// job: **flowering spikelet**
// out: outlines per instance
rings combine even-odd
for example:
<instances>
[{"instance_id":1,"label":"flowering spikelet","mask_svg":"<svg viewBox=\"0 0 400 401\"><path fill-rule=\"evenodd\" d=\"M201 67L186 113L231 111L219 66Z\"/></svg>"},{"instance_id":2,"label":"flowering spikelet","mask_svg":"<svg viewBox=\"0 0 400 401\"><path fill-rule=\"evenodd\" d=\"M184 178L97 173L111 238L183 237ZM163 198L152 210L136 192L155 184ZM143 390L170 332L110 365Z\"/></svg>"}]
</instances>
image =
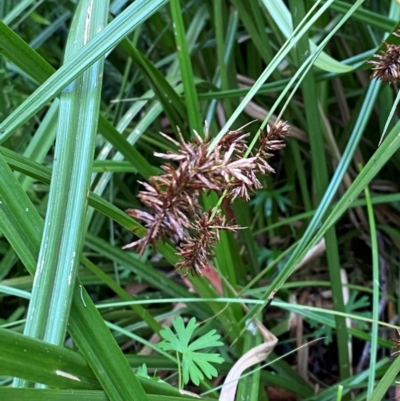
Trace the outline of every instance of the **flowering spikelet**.
<instances>
[{"instance_id":1,"label":"flowering spikelet","mask_svg":"<svg viewBox=\"0 0 400 401\"><path fill-rule=\"evenodd\" d=\"M237 197L248 200L250 192L262 187L256 176L256 172L263 174L275 172L266 160L272 156L271 152L285 147L283 140L288 134L290 129L286 123L280 122L260 135L260 146L255 155L244 157L247 147L245 140L250 134L243 132L243 128L226 133L209 155L208 153L209 142L207 126L204 139L195 132L193 142L186 142L180 134L180 143L164 134L161 134L178 148L177 151L170 151L166 153L155 153L155 156L174 162L176 167L169 163L162 166L164 173L150 178L149 183L141 183L145 188L137 195L148 210L128 209L127 213L134 218L144 222L147 230L143 237L123 247L125 249L133 247L142 255L148 243L155 248L157 239L165 240L168 238L174 242L179 242L178 254L184 259L176 265L195 274L201 274L201 269L208 266L208 261L212 256L213 245L219 240L219 229L233 231L242 227L227 224L219 209L213 213L204 211L199 203L200 194L212 190L221 195L226 188L226 196L232 201Z\"/></svg>"},{"instance_id":2,"label":"flowering spikelet","mask_svg":"<svg viewBox=\"0 0 400 401\"><path fill-rule=\"evenodd\" d=\"M225 216L221 216L220 211L218 211L213 218L210 213L205 212L194 221L192 227L196 235L193 237L188 237L178 248L178 254L184 259L175 266L178 268L183 268L190 267L192 272L201 276L201 269L202 269L208 266L208 261L213 255L212 249L216 242L219 242L219 230L224 230L235 231L241 228L240 226L230 225L226 225Z\"/></svg>"},{"instance_id":3,"label":"flowering spikelet","mask_svg":"<svg viewBox=\"0 0 400 401\"><path fill-rule=\"evenodd\" d=\"M374 65L373 70L373 74L371 75L371 79L376 78L380 79L385 82L392 84L396 83L400 77L400 46L393 44L389 44L384 41L383 42L386 47L386 50L372 56L378 60L368 61L368 63ZM400 37L399 33L394 33L395 36Z\"/></svg>"}]
</instances>

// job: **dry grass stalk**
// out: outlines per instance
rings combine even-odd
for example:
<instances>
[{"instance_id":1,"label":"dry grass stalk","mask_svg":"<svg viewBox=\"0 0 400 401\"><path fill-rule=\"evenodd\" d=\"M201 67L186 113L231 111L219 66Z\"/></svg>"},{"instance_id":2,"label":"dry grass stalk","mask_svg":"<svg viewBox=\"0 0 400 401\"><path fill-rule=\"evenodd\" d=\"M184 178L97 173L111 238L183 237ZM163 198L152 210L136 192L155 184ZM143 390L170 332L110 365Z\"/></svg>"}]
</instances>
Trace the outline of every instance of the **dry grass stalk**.
<instances>
[{"instance_id":1,"label":"dry grass stalk","mask_svg":"<svg viewBox=\"0 0 400 401\"><path fill-rule=\"evenodd\" d=\"M134 218L144 222L147 230L143 237L123 247L125 249L134 247L141 255L149 243L156 249L156 241L170 239L179 243L178 254L184 259L177 264L177 268L186 268L186 271L201 275L201 269L207 266L215 243L219 240L219 229L234 231L241 227L227 224L221 211L209 212L204 211L199 202L200 194L212 190L221 195L223 190L227 190L226 196L232 201L237 197L249 201L249 193L262 186L255 175L275 172L267 160L273 156L271 152L282 149L285 145L284 140L289 133L290 127L286 122L278 122L275 126L261 133L257 153L244 157L247 147L245 139L250 135L241 129L228 132L208 156L207 151L210 144L207 126L204 139L196 133L192 143L185 142L181 135L179 143L165 134L161 134L178 148L176 152L155 153L156 156L174 162L176 166L169 163L161 166L165 173L150 178L149 183L141 183L145 188L137 195L148 210L128 209L127 213Z\"/></svg>"}]
</instances>

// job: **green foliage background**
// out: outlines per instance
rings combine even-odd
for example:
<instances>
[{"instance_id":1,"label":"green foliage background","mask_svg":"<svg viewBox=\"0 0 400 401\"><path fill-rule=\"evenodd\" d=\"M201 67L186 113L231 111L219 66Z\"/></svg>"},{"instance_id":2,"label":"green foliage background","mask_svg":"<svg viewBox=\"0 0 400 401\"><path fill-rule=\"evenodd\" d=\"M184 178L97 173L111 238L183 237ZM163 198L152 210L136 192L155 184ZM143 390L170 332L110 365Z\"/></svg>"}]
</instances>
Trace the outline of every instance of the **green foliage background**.
<instances>
[{"instance_id":1,"label":"green foliage background","mask_svg":"<svg viewBox=\"0 0 400 401\"><path fill-rule=\"evenodd\" d=\"M281 345L269 359L268 369L256 370L240 382L236 399L267 400L266 384L280 388L304 400L362 399L384 400L400 368L400 361L390 362L390 329L398 313L399 185L399 121L395 112L381 146L377 145L396 101L394 88L369 79L370 71L367 61L382 48L381 40L394 41L400 15L400 5L395 1L239 0L33 1L4 1L0 5L0 278L1 309L0 314L0 399L25 399L156 400L190 399L176 390L176 358L148 342L152 335L160 331L163 320L180 314L206 322L197 335L216 328L226 346L208 351L225 357L218 374L225 375L239 357L262 342L262 335L245 329L248 321L257 316L278 338ZM213 262L222 281L222 295L203 277L188 277L196 293L195 298L173 267L178 260L173 245L160 243L156 257L151 251L142 258L120 249L144 229L123 211L129 207L141 207L136 196L142 182L160 171L160 162L152 152L169 150L170 144L157 133L161 131L176 135L178 126L187 140L194 130L202 133L205 119L216 142L230 128L237 128L256 119L248 128L252 139L260 127L283 118L294 127L286 148L271 160L277 174L261 178L265 187L248 203L237 201L225 209L241 225L249 228L236 235L223 233ZM296 347L296 339L289 327L294 312L304 319L303 342L322 334L336 355L335 382L319 377L310 364L303 372L292 367L300 363L299 356L275 359ZM295 304L327 289L331 290L330 307L308 309ZM167 372L164 383L134 375L133 370L145 363L149 371ZM357 345L371 342L371 358L358 370L354 368L360 356ZM204 379L195 392L208 392L202 399L219 398L213 382ZM296 269L317 244L322 244L324 251ZM232 300L243 296L257 301L246 309ZM142 345L152 346L158 353L149 356L136 353ZM219 199L212 195L204 198L205 207L214 206ZM276 302L264 309L272 292L276 290ZM132 283L145 286L138 294L129 288ZM176 302L185 302L185 309L174 310ZM383 313L378 313L383 298L387 299ZM358 324L347 325L347 317ZM316 382L320 392L314 395Z\"/></svg>"}]
</instances>

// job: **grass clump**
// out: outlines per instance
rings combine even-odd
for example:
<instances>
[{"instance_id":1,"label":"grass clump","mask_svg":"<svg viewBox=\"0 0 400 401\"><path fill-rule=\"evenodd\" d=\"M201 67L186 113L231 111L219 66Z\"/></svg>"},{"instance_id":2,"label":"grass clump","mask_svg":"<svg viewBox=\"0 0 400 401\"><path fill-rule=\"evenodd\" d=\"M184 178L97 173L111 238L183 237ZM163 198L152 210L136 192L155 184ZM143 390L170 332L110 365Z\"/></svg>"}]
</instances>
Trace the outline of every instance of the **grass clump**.
<instances>
[{"instance_id":1,"label":"grass clump","mask_svg":"<svg viewBox=\"0 0 400 401\"><path fill-rule=\"evenodd\" d=\"M396 397L400 360L391 348L399 315L399 156L398 79L400 6L395 1L334 0L243 1L233 0L166 0L47 2L2 2L0 6L0 166L0 399L80 398L120 400L193 399L185 390L206 400L390 400Z\"/></svg>"}]
</instances>

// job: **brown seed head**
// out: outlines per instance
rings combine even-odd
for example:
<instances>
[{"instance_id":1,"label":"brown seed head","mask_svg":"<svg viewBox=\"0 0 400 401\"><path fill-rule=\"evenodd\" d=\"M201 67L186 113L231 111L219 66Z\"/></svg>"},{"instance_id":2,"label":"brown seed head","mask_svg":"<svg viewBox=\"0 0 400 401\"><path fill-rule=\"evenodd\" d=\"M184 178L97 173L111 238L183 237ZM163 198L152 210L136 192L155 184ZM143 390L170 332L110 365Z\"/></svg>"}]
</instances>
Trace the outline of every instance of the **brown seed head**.
<instances>
[{"instance_id":1,"label":"brown seed head","mask_svg":"<svg viewBox=\"0 0 400 401\"><path fill-rule=\"evenodd\" d=\"M368 63L373 65L373 72L371 76L371 80L372 79L376 78L381 80L390 84L396 84L400 77L400 46L383 42L386 46L386 50L374 55L377 60L368 61ZM399 36L398 33L394 35Z\"/></svg>"},{"instance_id":2,"label":"brown seed head","mask_svg":"<svg viewBox=\"0 0 400 401\"><path fill-rule=\"evenodd\" d=\"M260 147L255 156L243 157L247 147L245 139L249 134L243 132L243 128L228 132L220 141L211 153L206 153L210 143L208 139L208 126L203 139L195 132L193 142L186 142L180 134L180 142L170 138L166 134L161 134L179 149L165 153L156 153L155 155L171 162L162 166L163 174L151 177L148 183L141 183L145 189L139 192L138 197L149 211L128 208L127 213L138 220L143 221L147 230L143 237L123 247L125 249L133 247L142 255L149 243L155 248L157 239L179 241L178 254L184 259L176 265L179 269L185 268L195 274L201 274L201 269L207 266L215 243L219 241L219 230L234 231L241 227L227 224L220 210L213 214L204 212L199 202L200 194L212 190L220 194L227 188L227 196L232 200L238 197L248 201L250 192L262 187L254 172L269 173L274 171L266 161L273 155L269 152L278 150L284 147L284 138L288 135L290 128L285 122L280 122L260 135Z\"/></svg>"}]
</instances>

